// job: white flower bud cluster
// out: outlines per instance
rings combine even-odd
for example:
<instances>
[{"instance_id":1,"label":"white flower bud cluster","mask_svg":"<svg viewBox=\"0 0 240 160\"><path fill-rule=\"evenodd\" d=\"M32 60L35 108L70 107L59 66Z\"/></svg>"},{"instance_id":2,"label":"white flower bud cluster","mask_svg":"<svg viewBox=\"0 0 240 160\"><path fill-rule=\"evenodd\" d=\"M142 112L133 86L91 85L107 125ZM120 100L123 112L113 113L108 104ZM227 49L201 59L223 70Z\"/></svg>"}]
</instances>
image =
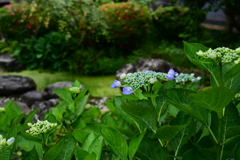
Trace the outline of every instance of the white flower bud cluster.
<instances>
[{"instance_id":1,"label":"white flower bud cluster","mask_svg":"<svg viewBox=\"0 0 240 160\"><path fill-rule=\"evenodd\" d=\"M165 80L165 81L167 80L165 76L166 75L168 74L164 73L152 71L146 70L148 71L141 72L137 72L129 74L123 74L120 76L124 77L124 83L130 85L134 90L148 85L148 83L153 84L158 81Z\"/></svg>"},{"instance_id":2,"label":"white flower bud cluster","mask_svg":"<svg viewBox=\"0 0 240 160\"><path fill-rule=\"evenodd\" d=\"M16 138L12 137L7 140L5 140L7 139L2 137L4 136L0 135L0 150L7 146L9 146L13 144L15 140L15 139Z\"/></svg>"},{"instance_id":3,"label":"white flower bud cluster","mask_svg":"<svg viewBox=\"0 0 240 160\"><path fill-rule=\"evenodd\" d=\"M240 48L238 48L235 50L230 49L225 47L220 47L218 48L217 48L213 50L211 48L207 51L204 52L200 50L201 51L196 52L196 54L204 58L209 58L214 60L215 62L220 63L220 62L224 64L226 63L235 62L233 63L238 64L240 61Z\"/></svg>"},{"instance_id":4,"label":"white flower bud cluster","mask_svg":"<svg viewBox=\"0 0 240 160\"><path fill-rule=\"evenodd\" d=\"M70 90L70 91L74 93L79 93L80 92L80 88L78 87L73 87L68 89Z\"/></svg>"},{"instance_id":5,"label":"white flower bud cluster","mask_svg":"<svg viewBox=\"0 0 240 160\"><path fill-rule=\"evenodd\" d=\"M28 126L31 127L30 129L25 132L28 133L34 136L37 135L44 133L46 133L57 126L57 123L51 123L47 121L48 120L42 121L38 120L37 123L31 124L33 123L28 123Z\"/></svg>"},{"instance_id":6,"label":"white flower bud cluster","mask_svg":"<svg viewBox=\"0 0 240 160\"><path fill-rule=\"evenodd\" d=\"M175 79L176 83L183 84L185 84L187 82L196 82L202 79L200 78L202 77L194 77L194 73L189 74L183 73L179 73L181 74L177 75Z\"/></svg>"},{"instance_id":7,"label":"white flower bud cluster","mask_svg":"<svg viewBox=\"0 0 240 160\"><path fill-rule=\"evenodd\" d=\"M5 108L0 107L0 113L5 111Z\"/></svg>"}]
</instances>

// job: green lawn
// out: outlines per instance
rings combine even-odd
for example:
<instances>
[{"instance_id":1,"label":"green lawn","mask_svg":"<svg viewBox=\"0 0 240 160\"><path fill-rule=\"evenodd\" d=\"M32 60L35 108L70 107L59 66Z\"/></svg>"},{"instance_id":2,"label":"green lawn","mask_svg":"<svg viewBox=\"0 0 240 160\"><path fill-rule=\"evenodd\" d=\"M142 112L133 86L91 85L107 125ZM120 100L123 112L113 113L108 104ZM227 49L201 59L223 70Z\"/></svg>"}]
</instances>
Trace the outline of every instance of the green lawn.
<instances>
[{"instance_id":1,"label":"green lawn","mask_svg":"<svg viewBox=\"0 0 240 160\"><path fill-rule=\"evenodd\" d=\"M113 83L115 79L115 75L107 76L95 76L97 77L83 76L75 75L63 72L46 72L34 70L35 71L24 70L26 71L19 72L1 73L4 75L19 75L29 77L33 79L37 85L37 91L41 91L49 84L60 81L73 81L77 80L81 82L84 86L89 88L90 95L93 97L110 97L118 95L120 95L120 93L119 89L114 89L109 86Z\"/></svg>"}]
</instances>

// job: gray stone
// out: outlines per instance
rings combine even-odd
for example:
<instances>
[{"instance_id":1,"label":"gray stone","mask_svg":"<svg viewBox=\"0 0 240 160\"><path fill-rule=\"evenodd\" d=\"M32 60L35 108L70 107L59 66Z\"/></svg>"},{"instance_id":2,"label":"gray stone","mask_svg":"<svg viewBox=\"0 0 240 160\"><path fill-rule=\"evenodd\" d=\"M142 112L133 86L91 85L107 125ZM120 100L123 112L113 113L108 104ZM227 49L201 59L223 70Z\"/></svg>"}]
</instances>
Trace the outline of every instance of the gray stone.
<instances>
[{"instance_id":1,"label":"gray stone","mask_svg":"<svg viewBox=\"0 0 240 160\"><path fill-rule=\"evenodd\" d=\"M19 63L16 58L13 57L9 54L3 54L1 55L0 56L0 66L4 71L9 72L15 71L18 72L24 70L24 68L25 68L23 64Z\"/></svg>"},{"instance_id":2,"label":"gray stone","mask_svg":"<svg viewBox=\"0 0 240 160\"><path fill-rule=\"evenodd\" d=\"M140 58L134 63L127 64L123 66L118 70L117 70L116 74L117 80L121 79L119 77L120 73L127 73L142 72L148 70L159 72L167 73L170 69L175 69L173 70L178 71L176 67L170 63L161 59L146 59Z\"/></svg>"},{"instance_id":3,"label":"gray stone","mask_svg":"<svg viewBox=\"0 0 240 160\"><path fill-rule=\"evenodd\" d=\"M2 96L17 95L22 94L29 91L36 90L36 85L34 81L31 78L19 76L13 75L8 75L6 76L0 76L0 96Z\"/></svg>"},{"instance_id":4,"label":"gray stone","mask_svg":"<svg viewBox=\"0 0 240 160\"><path fill-rule=\"evenodd\" d=\"M28 92L27 92L22 95L21 96L21 101L25 103L29 106L32 106L35 102L44 101L44 98L42 93L38 91L30 91Z\"/></svg>"},{"instance_id":5,"label":"gray stone","mask_svg":"<svg viewBox=\"0 0 240 160\"><path fill-rule=\"evenodd\" d=\"M44 90L44 98L47 99L58 98L58 97L54 92L53 90L56 89L65 88L63 87L70 88L72 87L72 83L74 82L68 81L61 81L63 82L58 82L51 84L47 85ZM81 84L80 89L84 89L84 85L83 87Z\"/></svg>"},{"instance_id":6,"label":"gray stone","mask_svg":"<svg viewBox=\"0 0 240 160\"><path fill-rule=\"evenodd\" d=\"M45 113L50 111L52 107L56 106L58 103L59 99L49 99L51 100L40 102L35 102L32 106L31 108L34 109L36 109L37 107L38 111L35 116L34 118L36 122L39 118L39 120L44 120L44 115Z\"/></svg>"},{"instance_id":7,"label":"gray stone","mask_svg":"<svg viewBox=\"0 0 240 160\"><path fill-rule=\"evenodd\" d=\"M110 110L106 107L105 102L106 101L108 100L108 97L103 97L101 98L92 98L88 101L87 106L89 107L93 105L97 107L102 111L106 111Z\"/></svg>"}]
</instances>

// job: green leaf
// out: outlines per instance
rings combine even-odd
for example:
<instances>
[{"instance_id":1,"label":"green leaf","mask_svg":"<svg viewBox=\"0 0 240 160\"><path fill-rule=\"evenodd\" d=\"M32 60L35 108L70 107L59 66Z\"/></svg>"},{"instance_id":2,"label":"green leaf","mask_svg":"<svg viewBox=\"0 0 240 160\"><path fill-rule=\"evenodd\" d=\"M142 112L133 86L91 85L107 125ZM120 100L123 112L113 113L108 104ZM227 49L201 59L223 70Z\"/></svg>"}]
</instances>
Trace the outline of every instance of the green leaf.
<instances>
[{"instance_id":1,"label":"green leaf","mask_svg":"<svg viewBox=\"0 0 240 160\"><path fill-rule=\"evenodd\" d=\"M147 99L147 97L146 97L142 94L142 90L140 89L136 89L135 91L134 89L134 94L140 99Z\"/></svg>"},{"instance_id":2,"label":"green leaf","mask_svg":"<svg viewBox=\"0 0 240 160\"><path fill-rule=\"evenodd\" d=\"M65 160L71 160L73 153L76 147L76 142L72 135L71 134L70 132L69 134L68 134L63 138L64 144L59 154L56 158L56 160L58 159Z\"/></svg>"},{"instance_id":3,"label":"green leaf","mask_svg":"<svg viewBox=\"0 0 240 160\"><path fill-rule=\"evenodd\" d=\"M23 157L23 160L35 160L39 159L38 153L37 152L34 146L33 149L28 153L27 154L27 155Z\"/></svg>"},{"instance_id":4,"label":"green leaf","mask_svg":"<svg viewBox=\"0 0 240 160\"><path fill-rule=\"evenodd\" d=\"M179 151L182 147L182 146L188 142L191 137L195 134L196 126L196 124L194 123L190 123L190 125L189 125L180 131L173 137L171 139L169 143L170 147L176 152L177 150Z\"/></svg>"},{"instance_id":5,"label":"green leaf","mask_svg":"<svg viewBox=\"0 0 240 160\"><path fill-rule=\"evenodd\" d=\"M30 152L33 148L35 144L35 142L33 141L27 140L21 136L19 135L18 134L17 141L18 142L17 145L25 151L28 152Z\"/></svg>"},{"instance_id":6,"label":"green leaf","mask_svg":"<svg viewBox=\"0 0 240 160\"><path fill-rule=\"evenodd\" d=\"M240 143L238 143L238 144L235 151L234 156L234 157L236 160L240 159Z\"/></svg>"},{"instance_id":7,"label":"green leaf","mask_svg":"<svg viewBox=\"0 0 240 160\"><path fill-rule=\"evenodd\" d=\"M159 142L153 139L147 138L143 138L139 147L137 151L136 157L139 159L144 160L169 160L168 153L167 149L162 147L159 143Z\"/></svg>"},{"instance_id":8,"label":"green leaf","mask_svg":"<svg viewBox=\"0 0 240 160\"><path fill-rule=\"evenodd\" d=\"M155 137L160 139L162 141L167 140L165 141L170 141L174 136L182 130L190 123L191 119L189 116L188 117L184 125L173 126L169 125L165 125L160 127L157 131Z\"/></svg>"},{"instance_id":9,"label":"green leaf","mask_svg":"<svg viewBox=\"0 0 240 160\"><path fill-rule=\"evenodd\" d=\"M121 103L121 108L136 121L141 124L153 131L156 132L157 128L156 125L156 121L157 117L155 108L154 107L149 105L148 101L144 100L141 100L137 101L123 101L122 105Z\"/></svg>"},{"instance_id":10,"label":"green leaf","mask_svg":"<svg viewBox=\"0 0 240 160\"><path fill-rule=\"evenodd\" d=\"M225 86L229 88L232 92L234 94L239 93L240 91L240 87L239 83L240 79L240 74L239 74L230 80L226 82Z\"/></svg>"},{"instance_id":11,"label":"green leaf","mask_svg":"<svg viewBox=\"0 0 240 160\"><path fill-rule=\"evenodd\" d=\"M219 86L219 87L210 88L196 94L191 94L187 97L198 106L204 108L214 111L219 112L229 104L232 99L233 95L231 91L227 87L223 86Z\"/></svg>"},{"instance_id":12,"label":"green leaf","mask_svg":"<svg viewBox=\"0 0 240 160\"><path fill-rule=\"evenodd\" d=\"M76 160L82 160L89 155L89 153L81 148L80 147L76 147L75 152L74 150L74 154L76 158Z\"/></svg>"},{"instance_id":13,"label":"green leaf","mask_svg":"<svg viewBox=\"0 0 240 160\"><path fill-rule=\"evenodd\" d=\"M121 107L121 106L123 102L123 101L122 97L118 96L115 96L114 99L113 104L114 102L114 105L117 109L123 118L130 123L135 126L136 126L135 121L135 120L126 113Z\"/></svg>"},{"instance_id":14,"label":"green leaf","mask_svg":"<svg viewBox=\"0 0 240 160\"><path fill-rule=\"evenodd\" d=\"M84 96L85 97L81 97L80 95L80 93L76 99L75 98L76 108L77 106L76 110L76 114L77 116L81 115L84 110L85 107L87 103L89 98L89 94Z\"/></svg>"},{"instance_id":15,"label":"green leaf","mask_svg":"<svg viewBox=\"0 0 240 160\"><path fill-rule=\"evenodd\" d=\"M121 133L114 129L105 127L101 129L102 136L104 137L113 150L114 151L119 155L122 159L127 160L128 146L126 140Z\"/></svg>"},{"instance_id":16,"label":"green leaf","mask_svg":"<svg viewBox=\"0 0 240 160\"><path fill-rule=\"evenodd\" d=\"M6 103L4 109L5 107L5 112L8 118L9 125L10 125L10 121L14 118L17 117L17 116L22 114L22 111L20 107L12 100L11 100Z\"/></svg>"},{"instance_id":17,"label":"green leaf","mask_svg":"<svg viewBox=\"0 0 240 160\"><path fill-rule=\"evenodd\" d=\"M72 134L77 141L81 143L83 143L84 139L90 134L90 132L81 130L74 130Z\"/></svg>"},{"instance_id":18,"label":"green leaf","mask_svg":"<svg viewBox=\"0 0 240 160\"><path fill-rule=\"evenodd\" d=\"M198 154L195 150L191 149L187 151L186 151L183 156L182 159L183 160L206 160L206 159L200 156L199 153Z\"/></svg>"},{"instance_id":19,"label":"green leaf","mask_svg":"<svg viewBox=\"0 0 240 160\"><path fill-rule=\"evenodd\" d=\"M106 101L105 104L108 109L115 115L120 115L119 111L117 110L113 103L114 102Z\"/></svg>"},{"instance_id":20,"label":"green leaf","mask_svg":"<svg viewBox=\"0 0 240 160\"><path fill-rule=\"evenodd\" d=\"M238 75L240 71L240 63L236 64L233 63L233 66L225 72L224 76L223 74L224 79L226 82L232 79Z\"/></svg>"},{"instance_id":21,"label":"green leaf","mask_svg":"<svg viewBox=\"0 0 240 160\"><path fill-rule=\"evenodd\" d=\"M82 144L82 148L87 151L89 150L89 147L92 143L96 137L92 131L84 140Z\"/></svg>"},{"instance_id":22,"label":"green leaf","mask_svg":"<svg viewBox=\"0 0 240 160\"><path fill-rule=\"evenodd\" d=\"M44 155L43 160L55 160L56 158L60 153L60 152L62 149L64 145L64 140L59 141L55 146L54 146L47 151Z\"/></svg>"},{"instance_id":23,"label":"green leaf","mask_svg":"<svg viewBox=\"0 0 240 160\"><path fill-rule=\"evenodd\" d=\"M143 138L146 132L143 132L139 134L134 136L132 140L130 141L129 148L129 156L130 160L132 160L134 157L135 153L136 153Z\"/></svg>"},{"instance_id":24,"label":"green leaf","mask_svg":"<svg viewBox=\"0 0 240 160\"><path fill-rule=\"evenodd\" d=\"M81 85L81 84L77 79L72 85L72 87L78 87L78 89Z\"/></svg>"},{"instance_id":25,"label":"green leaf","mask_svg":"<svg viewBox=\"0 0 240 160\"><path fill-rule=\"evenodd\" d=\"M194 144L195 146L198 150L198 152L199 150L201 154L202 153L205 157L205 159L210 160L217 159L217 157L215 156L217 152L217 148L215 146L210 148L204 148L201 146L197 144Z\"/></svg>"},{"instance_id":26,"label":"green leaf","mask_svg":"<svg viewBox=\"0 0 240 160\"><path fill-rule=\"evenodd\" d=\"M233 137L235 137L235 136L240 134L240 117L238 113L238 111L233 103L231 103L226 107L225 111L224 124L224 129L226 132L226 139Z\"/></svg>"},{"instance_id":27,"label":"green leaf","mask_svg":"<svg viewBox=\"0 0 240 160\"><path fill-rule=\"evenodd\" d=\"M41 143L42 142L42 138L34 136L31 135L24 132L21 132L21 136L27 140L28 140Z\"/></svg>"},{"instance_id":28,"label":"green leaf","mask_svg":"<svg viewBox=\"0 0 240 160\"><path fill-rule=\"evenodd\" d=\"M152 90L155 94L158 93L158 92L160 89L162 85L162 83L158 82L154 83L154 85L152 86Z\"/></svg>"},{"instance_id":29,"label":"green leaf","mask_svg":"<svg viewBox=\"0 0 240 160\"><path fill-rule=\"evenodd\" d=\"M180 110L171 104L169 104L167 109L169 114L175 117L177 117L177 115L179 111Z\"/></svg>"},{"instance_id":30,"label":"green leaf","mask_svg":"<svg viewBox=\"0 0 240 160\"><path fill-rule=\"evenodd\" d=\"M0 160L10 160L10 158L12 154L12 148L13 146L12 145L8 147L4 147L1 151L0 149Z\"/></svg>"},{"instance_id":31,"label":"green leaf","mask_svg":"<svg viewBox=\"0 0 240 160\"><path fill-rule=\"evenodd\" d=\"M51 123L57 123L57 121L56 117L52 114L48 114L48 116L46 118L47 121Z\"/></svg>"},{"instance_id":32,"label":"green leaf","mask_svg":"<svg viewBox=\"0 0 240 160\"><path fill-rule=\"evenodd\" d=\"M209 122L209 110L202 108L196 105L191 101L188 99L189 95L194 93L193 91L185 89L168 89L166 90L162 90L161 92L167 100L168 102L172 104L179 109L193 116L204 124L209 126L210 125Z\"/></svg>"},{"instance_id":33,"label":"green leaf","mask_svg":"<svg viewBox=\"0 0 240 160\"><path fill-rule=\"evenodd\" d=\"M74 102L72 98L71 94L66 91L64 90L66 89L54 89L53 91L62 99L68 103L69 104L73 104Z\"/></svg>"},{"instance_id":34,"label":"green leaf","mask_svg":"<svg viewBox=\"0 0 240 160\"><path fill-rule=\"evenodd\" d=\"M85 157L84 160L96 160L96 155L93 151L92 153Z\"/></svg>"},{"instance_id":35,"label":"green leaf","mask_svg":"<svg viewBox=\"0 0 240 160\"><path fill-rule=\"evenodd\" d=\"M98 136L98 137L94 139L94 140L89 147L88 152L90 153L94 152L96 155L96 156L95 160L100 160L101 155L103 147L103 140L104 140L102 136Z\"/></svg>"}]
</instances>

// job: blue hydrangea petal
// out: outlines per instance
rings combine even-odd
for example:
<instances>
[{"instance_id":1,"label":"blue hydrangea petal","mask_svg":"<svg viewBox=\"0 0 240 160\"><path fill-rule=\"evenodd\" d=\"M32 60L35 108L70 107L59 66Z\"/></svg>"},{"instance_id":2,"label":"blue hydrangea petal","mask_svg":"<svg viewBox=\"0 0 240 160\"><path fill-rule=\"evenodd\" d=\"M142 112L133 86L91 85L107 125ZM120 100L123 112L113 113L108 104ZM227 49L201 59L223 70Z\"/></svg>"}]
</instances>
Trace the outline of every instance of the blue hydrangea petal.
<instances>
[{"instance_id":1,"label":"blue hydrangea petal","mask_svg":"<svg viewBox=\"0 0 240 160\"><path fill-rule=\"evenodd\" d=\"M124 87L123 90L123 94L125 95L129 95L133 93L133 91L131 87Z\"/></svg>"},{"instance_id":2,"label":"blue hydrangea petal","mask_svg":"<svg viewBox=\"0 0 240 160\"><path fill-rule=\"evenodd\" d=\"M114 82L111 86L111 88L117 88L121 86L121 82L117 80L114 80Z\"/></svg>"}]
</instances>

